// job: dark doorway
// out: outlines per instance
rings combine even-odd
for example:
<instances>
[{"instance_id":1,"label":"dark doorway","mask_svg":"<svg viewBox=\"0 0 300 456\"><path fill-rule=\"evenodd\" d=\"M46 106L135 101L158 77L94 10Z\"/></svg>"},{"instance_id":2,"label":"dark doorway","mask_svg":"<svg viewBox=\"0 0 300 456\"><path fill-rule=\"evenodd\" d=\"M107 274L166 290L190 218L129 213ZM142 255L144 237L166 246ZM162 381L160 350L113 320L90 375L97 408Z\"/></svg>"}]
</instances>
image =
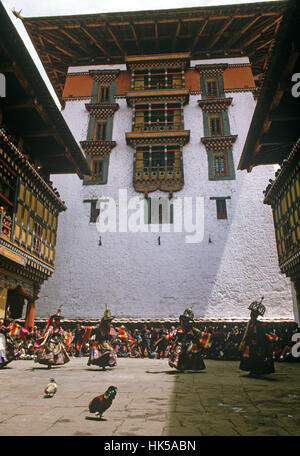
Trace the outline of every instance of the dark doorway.
<instances>
[{"instance_id":1,"label":"dark doorway","mask_svg":"<svg viewBox=\"0 0 300 456\"><path fill-rule=\"evenodd\" d=\"M23 318L22 317L24 304L25 302L25 298L16 290L8 290L7 299L6 313L6 317L13 319Z\"/></svg>"}]
</instances>

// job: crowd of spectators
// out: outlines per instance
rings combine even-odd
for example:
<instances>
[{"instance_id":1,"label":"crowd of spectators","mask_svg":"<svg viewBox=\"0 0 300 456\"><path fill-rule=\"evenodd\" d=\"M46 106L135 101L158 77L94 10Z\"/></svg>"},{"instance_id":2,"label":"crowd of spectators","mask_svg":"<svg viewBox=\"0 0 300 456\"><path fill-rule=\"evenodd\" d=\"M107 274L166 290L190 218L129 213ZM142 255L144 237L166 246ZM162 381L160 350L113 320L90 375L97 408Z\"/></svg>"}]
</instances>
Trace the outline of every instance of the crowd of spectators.
<instances>
[{"instance_id":1,"label":"crowd of spectators","mask_svg":"<svg viewBox=\"0 0 300 456\"><path fill-rule=\"evenodd\" d=\"M159 359L169 357L172 346L172 336L176 331L177 325L151 324L141 325L130 323L126 325L114 325L116 336L111 344L119 357L141 358L146 357ZM240 360L239 346L247 323L197 323L194 326L201 330L212 334L212 346L203 352L204 358L218 360ZM300 329L296 323L290 322L277 322L275 323L264 323L267 332L276 336L273 345L273 356L275 361L300 361L300 357L293 356L291 349L295 343L292 339L293 334L298 333L300 338ZM10 331L8 338L14 345L17 359L34 359L37 348L34 343L43 337L43 325L39 325L14 335L14 331ZM63 324L65 331L64 343L68 352L71 357L88 356L90 346L93 342L92 338L83 346L79 345L83 330L80 324L74 326ZM18 322L11 322L10 327L18 326Z\"/></svg>"}]
</instances>

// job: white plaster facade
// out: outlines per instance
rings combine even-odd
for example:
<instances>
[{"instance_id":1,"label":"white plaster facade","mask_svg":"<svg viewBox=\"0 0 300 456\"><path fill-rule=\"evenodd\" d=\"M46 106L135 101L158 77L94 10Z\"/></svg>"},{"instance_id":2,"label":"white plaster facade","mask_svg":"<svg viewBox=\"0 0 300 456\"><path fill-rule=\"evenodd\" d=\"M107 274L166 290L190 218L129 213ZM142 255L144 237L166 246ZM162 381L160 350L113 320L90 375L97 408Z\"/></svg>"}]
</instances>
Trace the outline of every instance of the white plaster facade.
<instances>
[{"instance_id":1,"label":"white plaster facade","mask_svg":"<svg viewBox=\"0 0 300 456\"><path fill-rule=\"evenodd\" d=\"M125 98L118 98L119 109L114 115L112 140L118 144L111 151L107 185L84 186L79 178L73 175L51 176L54 184L69 209L59 217L56 256L56 271L51 279L42 287L40 299L37 303L36 317L46 317L63 303L64 318L97 318L102 315L106 305L120 318L175 318L188 306L192 305L196 318L248 318L249 314L247 308L250 302L264 296L267 309L265 317L269 319L293 319L293 307L290 281L279 272L271 209L263 203L263 191L274 172L273 166L256 167L249 175L246 171L236 171L255 106L252 91L225 93L234 99L228 109L231 133L239 135L233 146L233 155L236 180L209 181L207 152L200 138L204 136L202 112L197 102L201 95L190 95L190 102L184 109L185 129L190 130L190 142L183 148L184 188L173 196L178 198L191 197L204 197L204 237L201 243L186 243L186 231L176 233L172 232L98 233L95 223L89 223L90 205L82 200L95 199L104 196L114 198L118 205L119 189L126 189L128 198L140 196L133 188L133 162L134 150L126 144L125 133L132 130L132 112L127 106ZM88 124L88 113L85 108L86 100L67 101L63 114L65 119L78 142L86 139ZM216 201L209 198L219 196L226 197L228 220L216 220ZM246 63L247 58L235 59L221 59L217 62ZM148 195L167 197L166 193L158 191ZM192 61L192 65L211 61ZM77 72L78 68L70 68L69 72ZM81 72L90 68L80 67Z\"/></svg>"}]
</instances>

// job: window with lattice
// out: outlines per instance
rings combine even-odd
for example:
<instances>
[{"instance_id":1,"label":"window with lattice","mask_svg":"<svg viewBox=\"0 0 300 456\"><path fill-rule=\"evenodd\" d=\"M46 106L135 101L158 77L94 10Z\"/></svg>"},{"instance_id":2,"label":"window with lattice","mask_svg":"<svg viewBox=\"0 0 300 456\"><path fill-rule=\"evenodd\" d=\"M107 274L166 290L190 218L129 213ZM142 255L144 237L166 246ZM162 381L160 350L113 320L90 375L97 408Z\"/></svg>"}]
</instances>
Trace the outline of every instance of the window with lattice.
<instances>
[{"instance_id":1,"label":"window with lattice","mask_svg":"<svg viewBox=\"0 0 300 456\"><path fill-rule=\"evenodd\" d=\"M228 157L228 152L226 151L224 152L214 152L213 155L213 161L214 177L218 178L219 177L224 177L229 176Z\"/></svg>"},{"instance_id":2,"label":"window with lattice","mask_svg":"<svg viewBox=\"0 0 300 456\"><path fill-rule=\"evenodd\" d=\"M106 138L106 127L107 123L104 121L100 122L96 122L95 125L94 133L93 138L95 140L105 140Z\"/></svg>"},{"instance_id":3,"label":"window with lattice","mask_svg":"<svg viewBox=\"0 0 300 456\"><path fill-rule=\"evenodd\" d=\"M209 123L209 128L210 136L222 136L224 135L223 122L222 115L209 115L209 119L208 117Z\"/></svg>"},{"instance_id":4,"label":"window with lattice","mask_svg":"<svg viewBox=\"0 0 300 456\"><path fill-rule=\"evenodd\" d=\"M14 240L27 249L39 255L47 261L52 262L54 261L57 225L57 216L46 202L41 200L38 195L33 192L31 188L21 181L19 185L17 200L16 211L14 221Z\"/></svg>"},{"instance_id":5,"label":"window with lattice","mask_svg":"<svg viewBox=\"0 0 300 456\"><path fill-rule=\"evenodd\" d=\"M109 102L110 98L110 87L108 86L99 86L97 96L97 102Z\"/></svg>"},{"instance_id":6,"label":"window with lattice","mask_svg":"<svg viewBox=\"0 0 300 456\"><path fill-rule=\"evenodd\" d=\"M91 162L92 178L96 180L102 180L103 178L104 160L102 159L93 158Z\"/></svg>"},{"instance_id":7,"label":"window with lattice","mask_svg":"<svg viewBox=\"0 0 300 456\"><path fill-rule=\"evenodd\" d=\"M206 82L206 86L207 96L211 98L219 97L219 83L217 78L212 78L214 79L207 79Z\"/></svg>"}]
</instances>

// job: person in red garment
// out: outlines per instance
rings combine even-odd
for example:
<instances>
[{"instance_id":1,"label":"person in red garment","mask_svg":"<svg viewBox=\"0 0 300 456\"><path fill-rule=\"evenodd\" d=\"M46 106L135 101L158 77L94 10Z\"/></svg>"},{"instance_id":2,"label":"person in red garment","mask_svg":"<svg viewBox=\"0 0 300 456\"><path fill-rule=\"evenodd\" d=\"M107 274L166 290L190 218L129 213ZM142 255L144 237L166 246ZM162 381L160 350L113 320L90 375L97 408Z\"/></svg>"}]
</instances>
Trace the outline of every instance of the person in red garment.
<instances>
[{"instance_id":1,"label":"person in red garment","mask_svg":"<svg viewBox=\"0 0 300 456\"><path fill-rule=\"evenodd\" d=\"M249 376L260 376L266 374L270 374L275 372L273 356L272 355L272 341L275 341L274 335L267 333L262 323L257 318L264 315L266 309L262 302L263 296L260 301L253 301L248 308L251 312L250 319L247 324L239 349L242 353L240 364L240 370L249 371Z\"/></svg>"},{"instance_id":2,"label":"person in red garment","mask_svg":"<svg viewBox=\"0 0 300 456\"><path fill-rule=\"evenodd\" d=\"M206 368L203 358L204 349L210 348L212 342L211 339L211 334L207 332L203 332L194 327L194 314L190 308L187 308L179 318L180 325L176 330L172 332L172 343L173 345L169 359L169 364L170 366L182 371L187 370L202 370Z\"/></svg>"},{"instance_id":3,"label":"person in red garment","mask_svg":"<svg viewBox=\"0 0 300 456\"><path fill-rule=\"evenodd\" d=\"M103 368L104 371L106 367L112 367L116 366L117 362L117 357L115 352L112 346L112 340L116 338L117 334L115 330L112 325L112 321L114 318L111 313L109 309L106 309L100 323L98 325L89 327L84 327L86 331L83 341L83 343L87 341L91 336L95 335L95 339L91 347L88 361L87 365L95 365Z\"/></svg>"},{"instance_id":4,"label":"person in red garment","mask_svg":"<svg viewBox=\"0 0 300 456\"><path fill-rule=\"evenodd\" d=\"M63 318L61 315L61 309L59 308L57 312L49 317L49 318L44 331L43 337L34 343L34 346L38 349L37 354L34 360L37 363L47 365L49 369L55 365L62 365L70 361L69 357L64 344L65 333L61 325L61 319Z\"/></svg>"},{"instance_id":5,"label":"person in red garment","mask_svg":"<svg viewBox=\"0 0 300 456\"><path fill-rule=\"evenodd\" d=\"M3 320L0 320L0 368L4 367L8 364L14 359L15 359L14 355L13 344L8 340L9 338L9 329Z\"/></svg>"}]
</instances>

